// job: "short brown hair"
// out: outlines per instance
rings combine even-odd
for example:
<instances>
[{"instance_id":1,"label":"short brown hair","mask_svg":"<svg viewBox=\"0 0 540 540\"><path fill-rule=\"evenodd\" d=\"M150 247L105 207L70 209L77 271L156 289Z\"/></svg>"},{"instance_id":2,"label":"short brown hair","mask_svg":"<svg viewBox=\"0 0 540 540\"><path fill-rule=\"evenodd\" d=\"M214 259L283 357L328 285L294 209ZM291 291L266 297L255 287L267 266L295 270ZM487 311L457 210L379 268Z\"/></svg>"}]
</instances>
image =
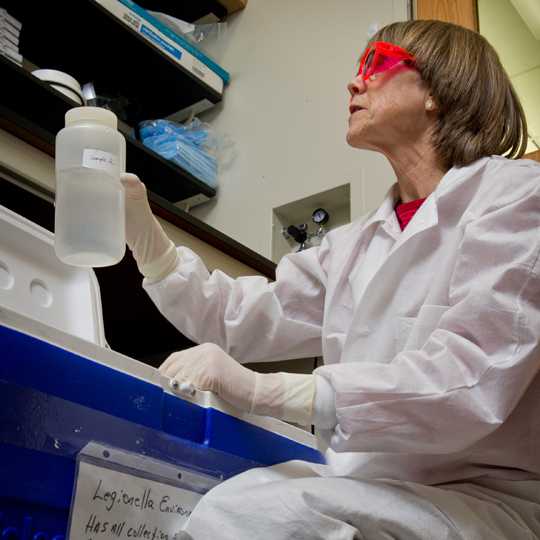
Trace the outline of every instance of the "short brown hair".
<instances>
[{"instance_id":1,"label":"short brown hair","mask_svg":"<svg viewBox=\"0 0 540 540\"><path fill-rule=\"evenodd\" d=\"M525 152L527 144L527 124L522 106L496 52L482 35L455 24L432 20L416 20L390 24L377 32L371 41L386 41L401 46L415 56L420 74L428 86L438 106L439 117L434 136L434 145L443 165L447 168L467 165L480 158L494 154L505 155L510 158L520 158Z\"/></svg>"}]
</instances>

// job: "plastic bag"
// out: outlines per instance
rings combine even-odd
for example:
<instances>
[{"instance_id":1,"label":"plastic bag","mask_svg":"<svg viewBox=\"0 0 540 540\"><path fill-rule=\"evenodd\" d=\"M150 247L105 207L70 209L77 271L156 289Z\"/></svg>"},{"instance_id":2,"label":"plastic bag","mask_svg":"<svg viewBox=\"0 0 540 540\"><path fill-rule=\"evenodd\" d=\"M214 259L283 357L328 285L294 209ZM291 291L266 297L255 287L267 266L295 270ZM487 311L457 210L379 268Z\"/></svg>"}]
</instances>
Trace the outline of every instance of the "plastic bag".
<instances>
[{"instance_id":1,"label":"plastic bag","mask_svg":"<svg viewBox=\"0 0 540 540\"><path fill-rule=\"evenodd\" d=\"M165 120L155 120L142 122L139 127L139 132L143 144L163 157L174 162L200 180L213 188L217 188L218 180L218 158L220 147L220 138L208 124L203 123L195 117L190 123L180 124Z\"/></svg>"},{"instance_id":2,"label":"plastic bag","mask_svg":"<svg viewBox=\"0 0 540 540\"><path fill-rule=\"evenodd\" d=\"M171 16L165 13L150 11L148 12L158 19L172 30L190 41L207 54L217 61L221 61L223 51L225 47L225 40L228 30L227 22L202 23L189 23Z\"/></svg>"}]
</instances>

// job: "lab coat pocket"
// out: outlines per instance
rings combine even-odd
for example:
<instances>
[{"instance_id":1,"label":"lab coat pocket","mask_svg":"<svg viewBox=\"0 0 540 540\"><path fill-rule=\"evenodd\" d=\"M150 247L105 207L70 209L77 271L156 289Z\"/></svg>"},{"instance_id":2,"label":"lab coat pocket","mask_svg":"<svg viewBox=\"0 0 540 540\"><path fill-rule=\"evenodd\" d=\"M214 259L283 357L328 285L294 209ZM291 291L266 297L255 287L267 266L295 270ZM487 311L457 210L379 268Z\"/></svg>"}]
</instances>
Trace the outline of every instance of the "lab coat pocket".
<instances>
[{"instance_id":1,"label":"lab coat pocket","mask_svg":"<svg viewBox=\"0 0 540 540\"><path fill-rule=\"evenodd\" d=\"M395 338L395 354L405 350L421 349L433 331L437 328L442 317L449 308L449 306L431 305L426 304L421 307L417 317L399 317L397 322Z\"/></svg>"}]
</instances>

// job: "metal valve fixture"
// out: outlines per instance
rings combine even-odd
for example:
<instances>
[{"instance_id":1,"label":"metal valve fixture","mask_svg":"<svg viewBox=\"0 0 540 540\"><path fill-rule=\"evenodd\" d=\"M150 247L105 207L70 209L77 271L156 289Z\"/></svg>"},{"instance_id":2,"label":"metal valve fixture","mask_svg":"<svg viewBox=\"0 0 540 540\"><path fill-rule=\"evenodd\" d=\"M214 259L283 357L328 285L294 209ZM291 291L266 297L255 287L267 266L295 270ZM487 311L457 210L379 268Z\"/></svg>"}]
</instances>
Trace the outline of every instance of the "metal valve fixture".
<instances>
[{"instance_id":1,"label":"metal valve fixture","mask_svg":"<svg viewBox=\"0 0 540 540\"><path fill-rule=\"evenodd\" d=\"M299 244L297 251L301 251L314 245L318 245L327 231L324 225L329 221L330 217L329 213L324 208L316 208L312 214L312 222L317 226L317 230L313 233L309 232L307 223L303 223L298 225L291 225L282 228L282 233L285 239L289 240L292 239Z\"/></svg>"}]
</instances>

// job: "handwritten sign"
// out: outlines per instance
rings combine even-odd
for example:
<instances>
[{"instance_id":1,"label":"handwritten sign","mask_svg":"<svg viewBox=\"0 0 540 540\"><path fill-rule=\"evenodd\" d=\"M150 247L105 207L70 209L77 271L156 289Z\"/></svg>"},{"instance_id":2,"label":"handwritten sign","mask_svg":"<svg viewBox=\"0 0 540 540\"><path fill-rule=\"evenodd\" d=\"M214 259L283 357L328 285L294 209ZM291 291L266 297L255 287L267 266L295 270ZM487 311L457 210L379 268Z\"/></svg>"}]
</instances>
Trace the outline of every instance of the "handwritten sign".
<instances>
[{"instance_id":1,"label":"handwritten sign","mask_svg":"<svg viewBox=\"0 0 540 540\"><path fill-rule=\"evenodd\" d=\"M145 478L99 466L85 461L80 461L75 493L72 506L69 536L69 540L106 540L110 539L143 540L174 540L202 495L198 493Z\"/></svg>"}]
</instances>

